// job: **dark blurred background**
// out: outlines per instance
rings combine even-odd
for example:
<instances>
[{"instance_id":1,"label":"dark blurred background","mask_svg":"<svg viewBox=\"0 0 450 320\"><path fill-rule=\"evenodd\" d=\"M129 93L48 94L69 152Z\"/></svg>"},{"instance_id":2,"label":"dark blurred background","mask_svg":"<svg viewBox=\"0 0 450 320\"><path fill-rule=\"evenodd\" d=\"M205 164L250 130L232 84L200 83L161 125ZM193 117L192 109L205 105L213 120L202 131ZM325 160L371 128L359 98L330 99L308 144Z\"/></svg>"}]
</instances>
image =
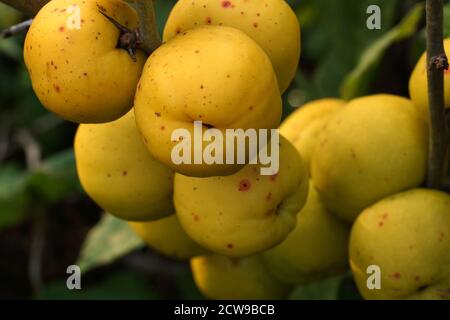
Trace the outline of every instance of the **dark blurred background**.
<instances>
[{"instance_id":1,"label":"dark blurred background","mask_svg":"<svg viewBox=\"0 0 450 320\"><path fill-rule=\"evenodd\" d=\"M177 298L188 299L203 298L193 283L188 264L169 260L144 247L115 221L100 221L102 212L82 191L76 176L72 147L76 125L61 120L46 111L35 98L22 58L22 46L24 38L23 34L9 39L0 39L0 298L7 299L73 299L81 298L94 299L150 299ZM407 96L409 75L425 46L423 7L414 7L422 1L408 0L289 0L302 25L302 54L299 71L294 82L284 97L285 116L305 102L322 97L343 97L348 98L371 93L389 93ZM297 289L290 298L296 299L307 298L359 298L350 277L346 275L338 279L333 279ZM66 288L66 267L79 261L80 248L84 248L84 262L91 270L82 277L82 291L71 291ZM382 14L382 30L368 30L366 26L366 7L374 4L380 6ZM26 19L20 13L0 4L0 30ZM156 7L160 30L175 0L156 0ZM450 12L446 7L446 18Z\"/></svg>"}]
</instances>

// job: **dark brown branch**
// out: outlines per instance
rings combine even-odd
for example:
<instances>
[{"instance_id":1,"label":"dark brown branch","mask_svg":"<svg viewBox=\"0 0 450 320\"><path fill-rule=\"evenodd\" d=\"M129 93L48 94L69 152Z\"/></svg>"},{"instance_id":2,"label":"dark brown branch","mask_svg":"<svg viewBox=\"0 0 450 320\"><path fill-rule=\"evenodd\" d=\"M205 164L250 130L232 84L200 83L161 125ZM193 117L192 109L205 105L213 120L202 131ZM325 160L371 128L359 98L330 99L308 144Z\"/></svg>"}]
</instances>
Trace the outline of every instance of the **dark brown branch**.
<instances>
[{"instance_id":1,"label":"dark brown branch","mask_svg":"<svg viewBox=\"0 0 450 320\"><path fill-rule=\"evenodd\" d=\"M426 0L427 29L427 59L428 63L427 67L430 114L430 143L427 184L428 187L438 189L442 187L443 179L445 175L445 163L447 147L447 139L445 119L444 84L444 70L448 69L448 63L443 44L443 0Z\"/></svg>"},{"instance_id":2,"label":"dark brown branch","mask_svg":"<svg viewBox=\"0 0 450 320\"><path fill-rule=\"evenodd\" d=\"M161 39L158 30L157 25L156 16L153 4L153 0L135 0L135 6L139 16L140 25L139 27L140 35L142 42L141 48L148 54L150 54L161 45Z\"/></svg>"},{"instance_id":3,"label":"dark brown branch","mask_svg":"<svg viewBox=\"0 0 450 320\"><path fill-rule=\"evenodd\" d=\"M37 13L49 0L0 0L2 2L24 13L30 17L34 17Z\"/></svg>"}]
</instances>

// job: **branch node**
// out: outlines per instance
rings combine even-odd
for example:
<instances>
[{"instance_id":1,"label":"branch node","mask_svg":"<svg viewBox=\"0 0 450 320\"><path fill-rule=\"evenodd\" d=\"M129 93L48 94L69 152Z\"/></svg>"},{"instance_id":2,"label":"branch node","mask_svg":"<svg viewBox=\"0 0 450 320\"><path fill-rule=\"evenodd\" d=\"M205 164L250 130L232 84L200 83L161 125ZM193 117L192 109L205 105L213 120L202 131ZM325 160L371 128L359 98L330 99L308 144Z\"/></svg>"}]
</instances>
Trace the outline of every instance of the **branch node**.
<instances>
[{"instance_id":1,"label":"branch node","mask_svg":"<svg viewBox=\"0 0 450 320\"><path fill-rule=\"evenodd\" d=\"M449 64L447 56L444 54L440 54L440 55L432 57L431 59L431 63L437 70L441 70L441 71L450 69L449 68Z\"/></svg>"}]
</instances>

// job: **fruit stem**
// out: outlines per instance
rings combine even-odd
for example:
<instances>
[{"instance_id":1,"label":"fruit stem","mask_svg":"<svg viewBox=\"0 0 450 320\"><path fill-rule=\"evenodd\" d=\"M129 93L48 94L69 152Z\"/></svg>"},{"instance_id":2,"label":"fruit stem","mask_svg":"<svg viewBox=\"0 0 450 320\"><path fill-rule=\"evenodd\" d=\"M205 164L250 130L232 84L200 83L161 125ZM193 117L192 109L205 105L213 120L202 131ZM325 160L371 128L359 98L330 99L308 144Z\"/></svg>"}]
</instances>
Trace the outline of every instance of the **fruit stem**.
<instances>
[{"instance_id":1,"label":"fruit stem","mask_svg":"<svg viewBox=\"0 0 450 320\"><path fill-rule=\"evenodd\" d=\"M32 0L34 1L26 0L2 0L0 1L22 12L31 17L34 17L38 12L49 0Z\"/></svg>"},{"instance_id":2,"label":"fruit stem","mask_svg":"<svg viewBox=\"0 0 450 320\"><path fill-rule=\"evenodd\" d=\"M438 189L442 187L444 176L445 178L445 164L447 149L447 137L445 119L444 84L444 71L449 67L443 44L444 40L443 31L443 0L426 0L426 7L427 39L427 64L428 86L428 92L430 111L430 137L427 185L430 188Z\"/></svg>"},{"instance_id":3,"label":"fruit stem","mask_svg":"<svg viewBox=\"0 0 450 320\"><path fill-rule=\"evenodd\" d=\"M3 38L8 38L14 35L22 32L28 30L33 20L34 19L29 19L27 20L12 26L0 32L0 39Z\"/></svg>"},{"instance_id":4,"label":"fruit stem","mask_svg":"<svg viewBox=\"0 0 450 320\"><path fill-rule=\"evenodd\" d=\"M141 48L148 54L150 54L161 45L161 39L159 34L157 25L156 16L153 4L153 0L135 0L135 6L139 16L140 24L139 29L141 38L143 42Z\"/></svg>"}]
</instances>

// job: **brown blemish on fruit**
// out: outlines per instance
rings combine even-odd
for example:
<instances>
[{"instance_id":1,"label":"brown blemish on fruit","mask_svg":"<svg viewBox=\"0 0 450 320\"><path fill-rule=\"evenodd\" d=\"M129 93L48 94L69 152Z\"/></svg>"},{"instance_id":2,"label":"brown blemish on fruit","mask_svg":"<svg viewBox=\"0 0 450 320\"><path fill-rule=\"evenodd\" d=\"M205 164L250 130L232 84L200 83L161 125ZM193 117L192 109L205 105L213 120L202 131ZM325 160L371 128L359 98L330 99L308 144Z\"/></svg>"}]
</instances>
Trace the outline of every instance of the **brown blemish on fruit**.
<instances>
[{"instance_id":1,"label":"brown blemish on fruit","mask_svg":"<svg viewBox=\"0 0 450 320\"><path fill-rule=\"evenodd\" d=\"M127 171L123 171L122 174L123 176L127 176L128 174L128 172Z\"/></svg>"},{"instance_id":2,"label":"brown blemish on fruit","mask_svg":"<svg viewBox=\"0 0 450 320\"><path fill-rule=\"evenodd\" d=\"M248 191L251 187L251 182L247 179L243 179L245 180L241 180L239 184L239 191L243 192Z\"/></svg>"},{"instance_id":3,"label":"brown blemish on fruit","mask_svg":"<svg viewBox=\"0 0 450 320\"><path fill-rule=\"evenodd\" d=\"M351 150L351 155L354 160L357 158L356 155L355 151L352 149Z\"/></svg>"},{"instance_id":4,"label":"brown blemish on fruit","mask_svg":"<svg viewBox=\"0 0 450 320\"><path fill-rule=\"evenodd\" d=\"M161 113L157 112L153 113L158 117L161 117Z\"/></svg>"},{"instance_id":5,"label":"brown blemish on fruit","mask_svg":"<svg viewBox=\"0 0 450 320\"><path fill-rule=\"evenodd\" d=\"M439 242L442 242L444 238L445 234L442 232L440 232L439 237Z\"/></svg>"},{"instance_id":6,"label":"brown blemish on fruit","mask_svg":"<svg viewBox=\"0 0 450 320\"><path fill-rule=\"evenodd\" d=\"M148 144L148 141L146 137L143 138L145 139L143 139L145 144Z\"/></svg>"},{"instance_id":7,"label":"brown blemish on fruit","mask_svg":"<svg viewBox=\"0 0 450 320\"><path fill-rule=\"evenodd\" d=\"M398 272L395 273L390 276L395 279L400 279L401 278L401 274Z\"/></svg>"},{"instance_id":8,"label":"brown blemish on fruit","mask_svg":"<svg viewBox=\"0 0 450 320\"><path fill-rule=\"evenodd\" d=\"M202 85L201 84L200 89L204 89L204 86Z\"/></svg>"},{"instance_id":9,"label":"brown blemish on fruit","mask_svg":"<svg viewBox=\"0 0 450 320\"><path fill-rule=\"evenodd\" d=\"M272 193L270 192L266 195L266 199L269 200L273 199L272 198Z\"/></svg>"},{"instance_id":10,"label":"brown blemish on fruit","mask_svg":"<svg viewBox=\"0 0 450 320\"><path fill-rule=\"evenodd\" d=\"M380 221L378 224L378 225L380 228L384 226L384 222Z\"/></svg>"},{"instance_id":11,"label":"brown blemish on fruit","mask_svg":"<svg viewBox=\"0 0 450 320\"><path fill-rule=\"evenodd\" d=\"M254 22L253 25L254 28L258 28L258 23Z\"/></svg>"},{"instance_id":12,"label":"brown blemish on fruit","mask_svg":"<svg viewBox=\"0 0 450 320\"><path fill-rule=\"evenodd\" d=\"M234 6L231 1L225 0L226 1L222 1L222 7L225 8L234 8Z\"/></svg>"},{"instance_id":13,"label":"brown blemish on fruit","mask_svg":"<svg viewBox=\"0 0 450 320\"><path fill-rule=\"evenodd\" d=\"M249 110L252 111L254 107L253 106L249 106Z\"/></svg>"},{"instance_id":14,"label":"brown blemish on fruit","mask_svg":"<svg viewBox=\"0 0 450 320\"><path fill-rule=\"evenodd\" d=\"M230 243L231 244L227 244L227 248L232 249L234 248L234 245Z\"/></svg>"},{"instance_id":15,"label":"brown blemish on fruit","mask_svg":"<svg viewBox=\"0 0 450 320\"><path fill-rule=\"evenodd\" d=\"M58 85L55 85L53 86L56 92L59 93L60 93L61 89Z\"/></svg>"},{"instance_id":16,"label":"brown blemish on fruit","mask_svg":"<svg viewBox=\"0 0 450 320\"><path fill-rule=\"evenodd\" d=\"M206 23L209 24L213 23L212 22L212 18L211 17L207 17L206 19Z\"/></svg>"},{"instance_id":17,"label":"brown blemish on fruit","mask_svg":"<svg viewBox=\"0 0 450 320\"><path fill-rule=\"evenodd\" d=\"M198 222L200 220L199 216L195 213L191 213L192 217L193 217L194 221Z\"/></svg>"},{"instance_id":18,"label":"brown blemish on fruit","mask_svg":"<svg viewBox=\"0 0 450 320\"><path fill-rule=\"evenodd\" d=\"M161 126L160 130L161 128L161 131L163 131L165 130L165 126Z\"/></svg>"},{"instance_id":19,"label":"brown blemish on fruit","mask_svg":"<svg viewBox=\"0 0 450 320\"><path fill-rule=\"evenodd\" d=\"M418 282L419 280L420 282L420 276L416 276L415 275L414 280Z\"/></svg>"},{"instance_id":20,"label":"brown blemish on fruit","mask_svg":"<svg viewBox=\"0 0 450 320\"><path fill-rule=\"evenodd\" d=\"M382 219L386 220L388 218L389 214L388 213L384 213L382 217Z\"/></svg>"}]
</instances>

